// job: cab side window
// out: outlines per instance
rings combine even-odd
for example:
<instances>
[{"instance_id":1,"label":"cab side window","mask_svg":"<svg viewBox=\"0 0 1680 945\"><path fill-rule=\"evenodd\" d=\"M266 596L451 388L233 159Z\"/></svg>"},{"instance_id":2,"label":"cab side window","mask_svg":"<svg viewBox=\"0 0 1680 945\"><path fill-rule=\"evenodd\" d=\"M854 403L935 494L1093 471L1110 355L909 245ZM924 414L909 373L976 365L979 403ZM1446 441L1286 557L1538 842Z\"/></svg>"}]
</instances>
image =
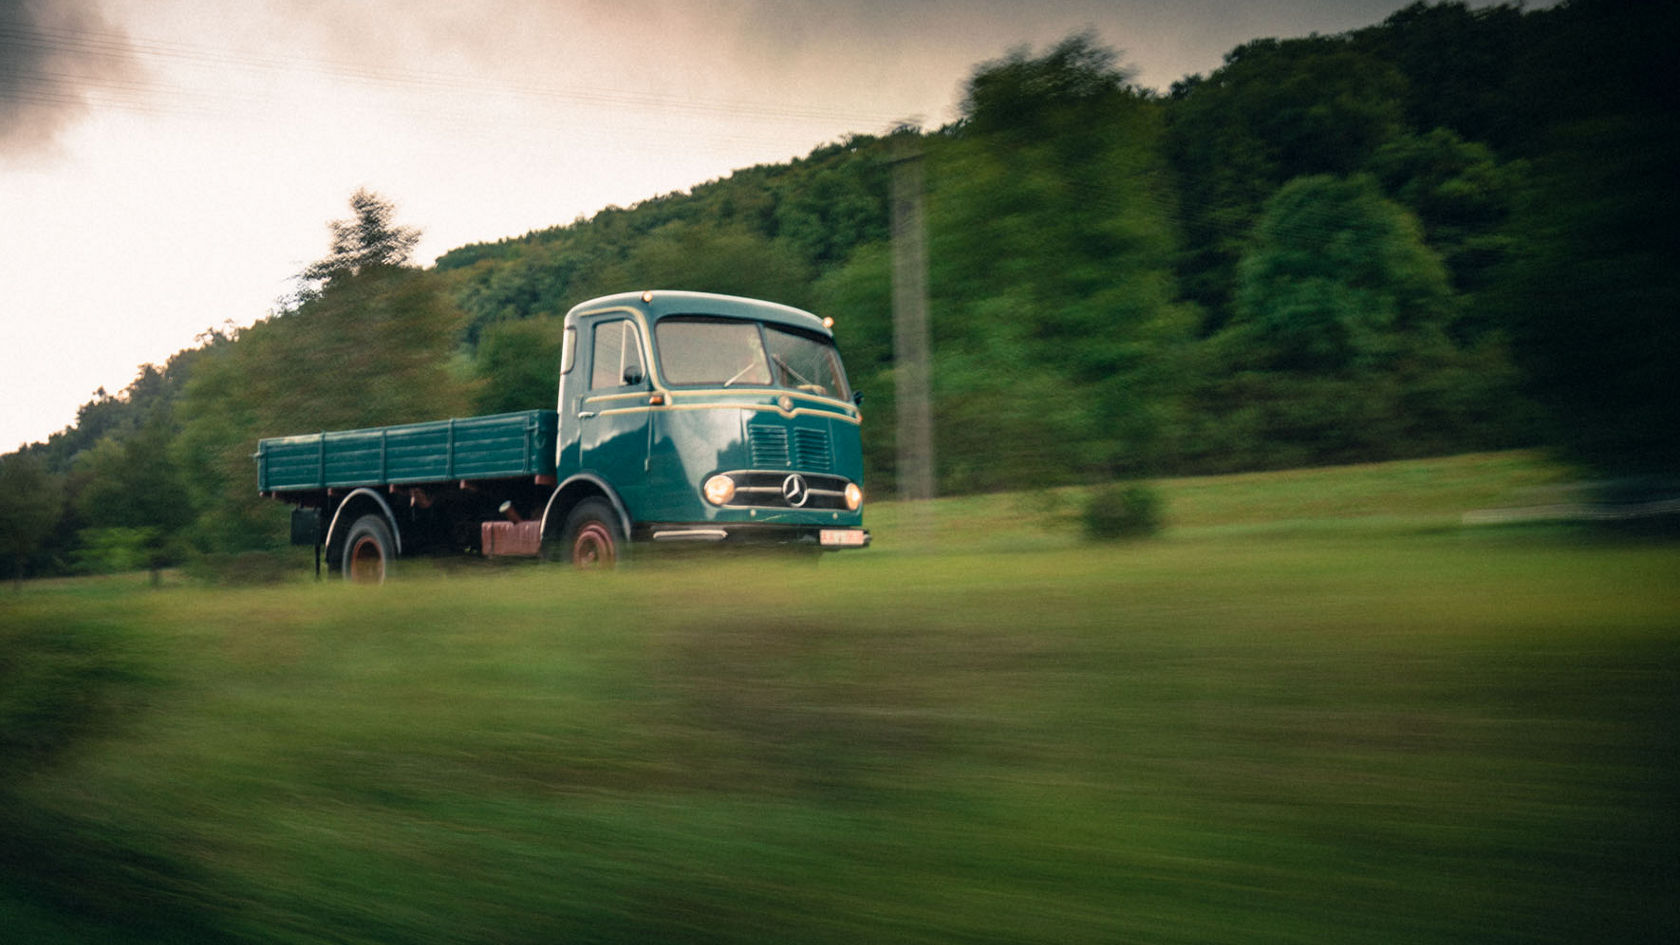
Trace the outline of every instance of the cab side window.
<instances>
[{"instance_id":1,"label":"cab side window","mask_svg":"<svg viewBox=\"0 0 1680 945\"><path fill-rule=\"evenodd\" d=\"M630 320L615 320L598 324L594 327L593 336L590 389L615 388L640 384L646 375L637 328Z\"/></svg>"}]
</instances>

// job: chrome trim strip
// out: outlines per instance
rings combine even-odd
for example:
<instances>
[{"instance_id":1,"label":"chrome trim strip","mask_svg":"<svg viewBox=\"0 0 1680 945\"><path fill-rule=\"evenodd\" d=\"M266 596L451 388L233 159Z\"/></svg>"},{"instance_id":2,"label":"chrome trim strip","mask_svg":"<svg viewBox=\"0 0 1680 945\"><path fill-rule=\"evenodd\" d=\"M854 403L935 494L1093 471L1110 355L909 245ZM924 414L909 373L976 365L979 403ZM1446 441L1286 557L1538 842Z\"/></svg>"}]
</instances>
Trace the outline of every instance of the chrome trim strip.
<instances>
[{"instance_id":1,"label":"chrome trim strip","mask_svg":"<svg viewBox=\"0 0 1680 945\"><path fill-rule=\"evenodd\" d=\"M652 533L652 539L658 541L681 541L685 540L718 541L727 539L729 533L722 529L674 529L656 531Z\"/></svg>"},{"instance_id":2,"label":"chrome trim strip","mask_svg":"<svg viewBox=\"0 0 1680 945\"><path fill-rule=\"evenodd\" d=\"M613 394L591 395L582 398L580 402L584 404L592 404L597 402L623 399L644 398L649 397L653 392L646 390Z\"/></svg>"},{"instance_id":3,"label":"chrome trim strip","mask_svg":"<svg viewBox=\"0 0 1680 945\"><path fill-rule=\"evenodd\" d=\"M745 493L782 495L781 486L736 486L736 494ZM844 490L833 490L808 487L807 492L811 495L818 495L836 497L844 497Z\"/></svg>"},{"instance_id":4,"label":"chrome trim strip","mask_svg":"<svg viewBox=\"0 0 1680 945\"><path fill-rule=\"evenodd\" d=\"M807 408L796 408L791 411L784 411L774 404L722 403L684 404L668 403L660 406L649 405L601 410L598 415L604 415L637 412L711 410L749 410L761 412L772 412L789 419L800 416L817 416L861 426L861 417L826 410ZM648 396L648 392L641 392L638 396Z\"/></svg>"}]
</instances>

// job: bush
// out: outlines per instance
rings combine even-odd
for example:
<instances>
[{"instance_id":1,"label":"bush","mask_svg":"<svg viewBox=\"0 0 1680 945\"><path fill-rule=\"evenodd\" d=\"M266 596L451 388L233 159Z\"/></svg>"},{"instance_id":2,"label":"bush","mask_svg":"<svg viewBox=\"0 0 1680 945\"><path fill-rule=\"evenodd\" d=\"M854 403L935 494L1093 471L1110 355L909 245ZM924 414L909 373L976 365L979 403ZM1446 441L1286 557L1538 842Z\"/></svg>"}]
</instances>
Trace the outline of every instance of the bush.
<instances>
[{"instance_id":1,"label":"bush","mask_svg":"<svg viewBox=\"0 0 1680 945\"><path fill-rule=\"evenodd\" d=\"M1090 494L1084 511L1083 524L1086 537L1093 540L1104 541L1147 537L1158 533L1162 524L1162 504L1158 492L1149 484L1133 482L1113 484L1097 488Z\"/></svg>"},{"instance_id":2,"label":"bush","mask_svg":"<svg viewBox=\"0 0 1680 945\"><path fill-rule=\"evenodd\" d=\"M159 530L155 528L106 527L83 529L77 534L82 547L72 552L77 572L90 574L110 574L137 571L150 567L159 556Z\"/></svg>"}]
</instances>

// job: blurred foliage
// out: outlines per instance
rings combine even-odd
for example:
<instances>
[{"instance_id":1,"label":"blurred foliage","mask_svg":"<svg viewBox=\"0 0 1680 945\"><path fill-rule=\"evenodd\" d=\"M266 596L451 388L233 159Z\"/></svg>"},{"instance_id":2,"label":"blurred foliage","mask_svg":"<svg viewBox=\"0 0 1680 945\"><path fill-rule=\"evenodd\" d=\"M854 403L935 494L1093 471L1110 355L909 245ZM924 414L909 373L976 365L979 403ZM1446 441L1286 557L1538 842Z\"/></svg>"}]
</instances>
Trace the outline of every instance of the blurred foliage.
<instances>
[{"instance_id":1,"label":"blurred foliage","mask_svg":"<svg viewBox=\"0 0 1680 945\"><path fill-rule=\"evenodd\" d=\"M277 505L263 501L255 494L252 452L258 438L411 422L471 414L474 387L450 369L462 316L439 286L436 273L397 267L380 267L333 279L317 297L240 332L236 340L199 365L177 408L183 429L174 444L187 495L199 514L194 536L202 550L236 551L262 547L285 534L274 527Z\"/></svg>"},{"instance_id":2,"label":"blurred foliage","mask_svg":"<svg viewBox=\"0 0 1680 945\"><path fill-rule=\"evenodd\" d=\"M558 371L562 350L563 330L562 319L557 316L539 316L534 318L490 324L479 336L472 371L482 381L476 392L475 404L478 414L494 414L529 410L535 404L544 404L556 400L559 382Z\"/></svg>"},{"instance_id":3,"label":"blurred foliage","mask_svg":"<svg viewBox=\"0 0 1680 945\"><path fill-rule=\"evenodd\" d=\"M300 303L238 332L236 337L209 349L185 387L175 411L182 430L171 445L186 497L196 515L191 540L203 552L234 552L262 549L281 539L284 508L260 499L252 488L254 444L263 437L422 421L472 413L475 384L459 375L453 357L463 325L463 314L443 289L440 274L383 262L365 262L353 271L339 268L318 290L305 293Z\"/></svg>"},{"instance_id":4,"label":"blurred foliage","mask_svg":"<svg viewBox=\"0 0 1680 945\"><path fill-rule=\"evenodd\" d=\"M158 528L112 526L83 529L79 534L79 548L74 552L75 570L84 573L119 573L151 568L160 561Z\"/></svg>"},{"instance_id":5,"label":"blurred foliage","mask_svg":"<svg viewBox=\"0 0 1680 945\"><path fill-rule=\"evenodd\" d=\"M1441 258L1424 243L1421 227L1409 212L1383 199L1369 177L1296 177L1269 200L1258 222L1251 248L1239 266L1233 319L1225 342L1239 366L1320 374L1381 374L1446 344L1446 329L1454 317L1454 300Z\"/></svg>"},{"instance_id":6,"label":"blurred foliage","mask_svg":"<svg viewBox=\"0 0 1680 945\"><path fill-rule=\"evenodd\" d=\"M1224 66L1203 80L1199 77L1174 85L1166 148L1179 178L1187 252L1180 266L1185 296L1203 307L1208 331L1218 330L1230 316L1238 262L1248 249L1253 228L1270 196L1298 176L1357 174L1376 151L1403 129L1400 97L1406 82L1393 65L1341 38L1316 36L1297 40L1256 40L1227 53Z\"/></svg>"},{"instance_id":7,"label":"blurred foliage","mask_svg":"<svg viewBox=\"0 0 1680 945\"><path fill-rule=\"evenodd\" d=\"M1160 105L1132 89L1090 37L1073 37L1036 60L1023 51L981 69L971 82L968 123L931 152L928 236L937 400L935 422L942 489L958 492L1084 481L1162 468L1170 412L1189 388L1184 366L1195 328L1195 313L1177 300L1171 268L1177 237L1172 193L1160 149Z\"/></svg>"},{"instance_id":8,"label":"blurred foliage","mask_svg":"<svg viewBox=\"0 0 1680 945\"><path fill-rule=\"evenodd\" d=\"M1099 541L1143 538L1158 534L1163 525L1163 504L1159 492L1145 482L1107 483L1094 489L1087 498L1081 521L1085 537Z\"/></svg>"},{"instance_id":9,"label":"blurred foliage","mask_svg":"<svg viewBox=\"0 0 1680 945\"><path fill-rule=\"evenodd\" d=\"M1668 223L1680 213L1672 170L1680 161L1666 39L1676 33L1676 5L1572 0L1543 8L1416 3L1350 34L1244 42L1209 74L1186 77L1164 94L1136 87L1116 54L1088 32L978 65L968 78L958 121L913 137L925 169L938 479L944 493L1047 487L1139 476L1323 464L1545 444L1599 475L1675 474L1680 403L1680 276ZM26 449L67 482L62 523L33 548L36 569L70 566L86 529L155 527L160 555L173 561L186 537L202 551L234 553L280 530L257 524L249 451L257 436L551 405L561 314L587 297L630 289L681 288L764 297L830 314L855 387L866 395L865 458L872 493L892 490L896 457L889 195L894 138L855 135L787 163L739 169L728 177L513 238L456 248L423 272L405 266L416 236L375 193L356 192L348 219L330 223L330 254L304 271L299 293L281 313L242 332L216 330L115 395L100 391L69 429Z\"/></svg>"},{"instance_id":10,"label":"blurred foliage","mask_svg":"<svg viewBox=\"0 0 1680 945\"><path fill-rule=\"evenodd\" d=\"M157 569L182 560L184 532L194 519L192 504L183 501L185 481L173 449L178 430L171 410L156 412L141 429L124 438L108 437L77 455L69 478L76 521L88 526L78 531L78 548L70 553L78 570L118 571L142 568Z\"/></svg>"},{"instance_id":11,"label":"blurred foliage","mask_svg":"<svg viewBox=\"0 0 1680 945\"><path fill-rule=\"evenodd\" d=\"M1680 459L1680 256L1673 222L1680 217L1680 192L1674 168L1680 167L1680 97L1669 69L1671 38L1680 33L1680 7L1675 4L1577 3L1548 11L1556 29L1540 35L1519 82L1547 107L1535 115L1531 180L1513 217L1513 228L1525 243L1489 300L1508 326L1532 395L1546 407L1547 439L1573 460L1601 472L1619 475L1676 475Z\"/></svg>"},{"instance_id":12,"label":"blurred foliage","mask_svg":"<svg viewBox=\"0 0 1680 945\"><path fill-rule=\"evenodd\" d=\"M21 581L28 561L58 522L63 502L62 482L48 470L40 458L27 452L0 457L0 554L4 554L12 568L14 582Z\"/></svg>"},{"instance_id":13,"label":"blurred foliage","mask_svg":"<svg viewBox=\"0 0 1680 945\"><path fill-rule=\"evenodd\" d=\"M1416 216L1383 196L1371 177L1340 178L1322 175L1298 178L1276 192L1258 221L1252 247L1241 263L1233 319L1206 343L1212 377L1198 392L1197 431L1187 449L1205 449L1200 465L1215 468L1274 468L1328 461L1349 461L1453 450L1475 442L1499 446L1518 382L1495 341L1460 344L1453 339L1460 306L1444 263L1426 241Z\"/></svg>"},{"instance_id":14,"label":"blurred foliage","mask_svg":"<svg viewBox=\"0 0 1680 945\"><path fill-rule=\"evenodd\" d=\"M807 306L812 275L807 259L789 242L772 240L739 226L703 226L679 222L668 224L640 240L621 263L607 267L601 278L604 283L633 288L664 288L675 287L733 295L773 299L795 306Z\"/></svg>"},{"instance_id":15,"label":"blurred foliage","mask_svg":"<svg viewBox=\"0 0 1680 945\"><path fill-rule=\"evenodd\" d=\"M1525 164L1501 163L1487 145L1464 140L1445 128L1437 128L1423 135L1401 135L1379 148L1366 169L1381 183L1384 194L1415 214L1422 228L1421 239L1448 267L1453 289L1460 296L1460 308L1453 326L1454 336L1465 341L1480 339L1498 326L1476 294L1489 288L1500 267L1508 261L1519 240L1506 230L1518 194L1525 183Z\"/></svg>"}]
</instances>

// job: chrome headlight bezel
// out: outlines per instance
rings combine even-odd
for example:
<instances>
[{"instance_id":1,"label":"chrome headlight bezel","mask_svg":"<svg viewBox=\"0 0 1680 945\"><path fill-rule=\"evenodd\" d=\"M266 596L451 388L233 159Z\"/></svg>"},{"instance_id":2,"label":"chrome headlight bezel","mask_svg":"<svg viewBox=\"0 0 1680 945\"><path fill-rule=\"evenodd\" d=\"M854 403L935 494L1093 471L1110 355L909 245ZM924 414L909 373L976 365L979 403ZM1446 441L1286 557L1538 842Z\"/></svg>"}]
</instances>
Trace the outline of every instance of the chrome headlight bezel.
<instances>
[{"instance_id":1,"label":"chrome headlight bezel","mask_svg":"<svg viewBox=\"0 0 1680 945\"><path fill-rule=\"evenodd\" d=\"M736 484L732 477L724 474L718 474L707 479L703 485L702 492L707 501L717 506L724 506L735 498Z\"/></svg>"}]
</instances>

